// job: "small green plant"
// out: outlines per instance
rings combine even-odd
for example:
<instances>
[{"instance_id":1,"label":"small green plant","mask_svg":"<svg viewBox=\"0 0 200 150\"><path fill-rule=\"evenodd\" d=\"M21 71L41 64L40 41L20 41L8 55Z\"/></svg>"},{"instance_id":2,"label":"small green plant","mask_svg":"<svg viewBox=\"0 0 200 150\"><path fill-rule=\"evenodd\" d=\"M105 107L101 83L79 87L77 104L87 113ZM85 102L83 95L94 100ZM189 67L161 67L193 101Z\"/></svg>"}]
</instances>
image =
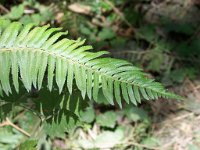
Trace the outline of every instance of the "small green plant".
<instances>
[{"instance_id":1,"label":"small green plant","mask_svg":"<svg viewBox=\"0 0 200 150\"><path fill-rule=\"evenodd\" d=\"M24 2L18 5L12 7L10 11L7 14L0 16L1 19L8 19L13 21L17 21L16 20L24 24L34 23L34 25L44 24L46 22L50 21L54 16L53 12L53 8L50 7L52 6L45 6L37 2L32 2L24 1ZM28 8L30 9L27 9Z\"/></svg>"},{"instance_id":2,"label":"small green plant","mask_svg":"<svg viewBox=\"0 0 200 150\"><path fill-rule=\"evenodd\" d=\"M136 105L144 100L149 100L161 98L176 99L182 99L181 97L167 91L160 83L156 82L152 79L148 78L146 74L139 68L135 67L130 63L124 60L116 59L102 56L109 53L105 51L95 52L97 53L91 52L92 46L83 46L86 40L72 40L65 37L68 32L62 32L60 28L51 28L47 25L40 27L34 27L32 24L24 25L18 22L11 22L7 20L0 20L0 90L1 100L5 103L17 104L26 103L23 99L31 96L34 97L34 91L42 91L35 102L37 106L32 109L43 110L41 113L55 120L60 120L57 122L62 122L58 116L59 113L62 116L79 116L79 108L83 106L86 98L90 100L99 101L99 96L104 96L107 101L112 105L116 102L121 109L123 105L122 99L127 103L131 103ZM4 118L7 113L1 113L1 117L5 114ZM45 90L47 87L50 92ZM26 96L27 91L30 95ZM38 104L42 102L42 106ZM12 111L13 107L9 110ZM23 89L26 89L26 93Z\"/></svg>"}]
</instances>

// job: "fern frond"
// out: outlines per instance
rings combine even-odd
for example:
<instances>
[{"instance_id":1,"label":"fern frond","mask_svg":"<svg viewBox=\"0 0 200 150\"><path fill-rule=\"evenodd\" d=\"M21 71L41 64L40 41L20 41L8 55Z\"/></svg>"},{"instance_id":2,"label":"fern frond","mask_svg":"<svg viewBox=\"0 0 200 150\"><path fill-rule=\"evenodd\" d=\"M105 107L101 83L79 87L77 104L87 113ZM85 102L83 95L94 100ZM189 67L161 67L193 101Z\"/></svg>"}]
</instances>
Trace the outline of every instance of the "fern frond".
<instances>
[{"instance_id":1,"label":"fern frond","mask_svg":"<svg viewBox=\"0 0 200 150\"><path fill-rule=\"evenodd\" d=\"M145 73L143 73L141 69L135 67L130 63L126 61L112 58L102 58L102 56L108 52L103 51L95 53L88 51L93 48L90 46L83 46L85 40L77 39L79 40L73 40L61 37L68 33L62 32L60 28L49 28L48 25L40 27L33 27L33 25L23 25L17 22L10 23L9 21L4 20L0 20L0 93L4 93L8 95L12 93L11 82L14 86L16 91L19 92L19 78L21 80L27 90L30 91L33 85L36 89L41 89L45 74L47 71L47 86L51 92L52 91L54 79L61 93L65 83L70 93L72 93L74 84L76 83L76 85L81 92L83 99L86 95L91 99L98 101L98 94L100 89L102 89L104 95L110 104L114 104L114 100L115 98L120 107L122 106L121 100L123 99L128 103L130 102L136 105L141 102L142 99L150 100L151 99L157 99L161 97L166 98L180 99L181 97L167 91L164 88L160 83L155 82L151 79L147 78ZM12 77L12 81L10 81L10 74Z\"/></svg>"}]
</instances>

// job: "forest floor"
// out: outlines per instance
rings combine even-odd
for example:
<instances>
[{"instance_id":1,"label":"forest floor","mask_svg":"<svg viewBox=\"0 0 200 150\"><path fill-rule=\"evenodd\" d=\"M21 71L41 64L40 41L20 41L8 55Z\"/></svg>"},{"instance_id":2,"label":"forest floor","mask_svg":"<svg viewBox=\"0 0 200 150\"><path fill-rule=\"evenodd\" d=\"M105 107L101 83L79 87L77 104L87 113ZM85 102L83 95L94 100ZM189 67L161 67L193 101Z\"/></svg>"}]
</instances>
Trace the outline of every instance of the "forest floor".
<instances>
[{"instance_id":1,"label":"forest floor","mask_svg":"<svg viewBox=\"0 0 200 150\"><path fill-rule=\"evenodd\" d=\"M200 91L199 80L195 81L185 80L185 81L182 86L178 87L175 91L178 90L181 94L186 96L187 100L180 102L168 102L164 104L160 101L155 102L157 103L152 104L155 109L154 114L155 112L155 117L159 117L159 113L161 115L163 120L159 122L154 122L153 125L154 126L153 135L158 138L161 143L162 147L161 149L166 150L170 149L175 150L198 150L200 147L200 108L199 110L200 104Z\"/></svg>"}]
</instances>

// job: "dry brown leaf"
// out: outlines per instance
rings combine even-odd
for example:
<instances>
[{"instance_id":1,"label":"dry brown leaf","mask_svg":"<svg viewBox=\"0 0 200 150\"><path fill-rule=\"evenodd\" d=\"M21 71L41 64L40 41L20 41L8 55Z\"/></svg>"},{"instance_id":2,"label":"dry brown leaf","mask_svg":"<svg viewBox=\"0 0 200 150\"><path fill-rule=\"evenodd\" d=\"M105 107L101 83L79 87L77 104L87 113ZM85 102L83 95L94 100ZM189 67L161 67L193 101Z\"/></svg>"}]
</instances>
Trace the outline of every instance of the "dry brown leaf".
<instances>
[{"instance_id":1,"label":"dry brown leaf","mask_svg":"<svg viewBox=\"0 0 200 150\"><path fill-rule=\"evenodd\" d=\"M85 14L86 15L90 15L91 13L91 7L89 6L84 5L77 3L75 3L70 5L69 4L68 9L76 13Z\"/></svg>"},{"instance_id":2,"label":"dry brown leaf","mask_svg":"<svg viewBox=\"0 0 200 150\"><path fill-rule=\"evenodd\" d=\"M57 12L55 19L57 22L58 23L60 24L62 21L62 17L63 19L64 13L63 12L59 12L58 14Z\"/></svg>"}]
</instances>

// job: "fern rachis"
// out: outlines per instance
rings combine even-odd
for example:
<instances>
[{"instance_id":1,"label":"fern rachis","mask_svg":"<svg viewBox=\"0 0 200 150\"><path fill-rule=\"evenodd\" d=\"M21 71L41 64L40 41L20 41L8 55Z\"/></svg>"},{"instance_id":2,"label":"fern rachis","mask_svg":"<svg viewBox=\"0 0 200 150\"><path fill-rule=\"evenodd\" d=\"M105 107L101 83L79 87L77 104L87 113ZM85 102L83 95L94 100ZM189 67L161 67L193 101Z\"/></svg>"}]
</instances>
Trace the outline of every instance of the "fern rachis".
<instances>
[{"instance_id":1,"label":"fern rachis","mask_svg":"<svg viewBox=\"0 0 200 150\"><path fill-rule=\"evenodd\" d=\"M76 85L81 92L83 99L87 93L87 96L91 99L98 101L98 94L100 89L102 89L104 95L110 104L114 104L114 98L121 108L121 99L124 99L127 103L131 102L136 105L141 102L142 99L158 99L159 97L180 99L181 97L167 91L164 88L160 83L155 82L151 79L147 78L145 73L142 72L139 68L132 66L132 64L126 61L112 58L102 58L102 56L108 52L103 51L95 53L88 51L93 48L90 46L83 46L85 40L72 40L65 38L61 38L68 33L62 32L60 28L51 28L47 25L42 27L35 27L31 24L27 25L23 25L17 22L10 23L8 20L0 20L0 70L1 68L0 77L0 93L4 93L8 95L12 92L11 84L13 84L17 93L19 90L19 77L26 88L29 92L33 86L38 89L41 89L45 74L47 70L47 86L51 91L53 87L53 81L55 80L60 92L61 92L66 83L69 92L72 93L73 89L73 84L76 83ZM10 73L12 77L10 81Z\"/></svg>"}]
</instances>

